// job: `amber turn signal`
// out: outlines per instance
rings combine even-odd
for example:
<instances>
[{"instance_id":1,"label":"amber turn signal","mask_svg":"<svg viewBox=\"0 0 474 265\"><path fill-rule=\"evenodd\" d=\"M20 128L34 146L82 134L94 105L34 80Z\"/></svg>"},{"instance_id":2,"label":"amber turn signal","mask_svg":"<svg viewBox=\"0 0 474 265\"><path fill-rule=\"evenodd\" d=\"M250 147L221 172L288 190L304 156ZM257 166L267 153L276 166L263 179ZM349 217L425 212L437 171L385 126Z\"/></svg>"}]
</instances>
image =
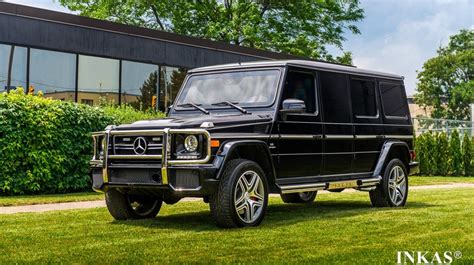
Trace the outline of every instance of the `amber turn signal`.
<instances>
[{"instance_id":1,"label":"amber turn signal","mask_svg":"<svg viewBox=\"0 0 474 265\"><path fill-rule=\"evenodd\" d=\"M211 140L211 147L219 147L220 145L220 141L218 140Z\"/></svg>"}]
</instances>

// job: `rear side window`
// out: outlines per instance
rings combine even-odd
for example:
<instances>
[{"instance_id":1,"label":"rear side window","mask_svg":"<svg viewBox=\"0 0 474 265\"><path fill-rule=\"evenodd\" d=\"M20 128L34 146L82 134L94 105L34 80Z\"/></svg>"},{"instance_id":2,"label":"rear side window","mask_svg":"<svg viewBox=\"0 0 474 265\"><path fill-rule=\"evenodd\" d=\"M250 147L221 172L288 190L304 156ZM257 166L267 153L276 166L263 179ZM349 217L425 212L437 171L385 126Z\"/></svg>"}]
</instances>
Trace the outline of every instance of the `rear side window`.
<instances>
[{"instance_id":1,"label":"rear side window","mask_svg":"<svg viewBox=\"0 0 474 265\"><path fill-rule=\"evenodd\" d=\"M377 109L375 87L375 81L371 80L355 79L357 78L351 80L351 93L353 112L355 116L368 117L376 117L378 113Z\"/></svg>"},{"instance_id":2,"label":"rear side window","mask_svg":"<svg viewBox=\"0 0 474 265\"><path fill-rule=\"evenodd\" d=\"M321 94L323 105L324 120L327 122L351 122L351 116L349 98L348 80L348 76L344 74L335 73L327 72L320 72L319 74L320 78Z\"/></svg>"},{"instance_id":3,"label":"rear side window","mask_svg":"<svg viewBox=\"0 0 474 265\"><path fill-rule=\"evenodd\" d=\"M405 118L408 117L407 108L407 102L406 102L403 90L403 86L399 83L385 82L381 82L379 86L381 95L384 112L385 116L392 117L401 117Z\"/></svg>"}]
</instances>

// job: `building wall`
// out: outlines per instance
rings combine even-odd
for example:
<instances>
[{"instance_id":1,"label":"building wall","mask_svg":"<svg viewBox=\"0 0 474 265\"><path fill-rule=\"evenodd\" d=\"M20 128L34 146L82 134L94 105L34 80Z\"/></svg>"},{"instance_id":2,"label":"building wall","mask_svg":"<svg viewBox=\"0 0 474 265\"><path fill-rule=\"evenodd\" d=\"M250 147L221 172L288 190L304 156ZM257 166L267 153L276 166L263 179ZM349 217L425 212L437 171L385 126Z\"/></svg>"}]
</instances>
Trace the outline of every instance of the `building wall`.
<instances>
[{"instance_id":1,"label":"building wall","mask_svg":"<svg viewBox=\"0 0 474 265\"><path fill-rule=\"evenodd\" d=\"M151 104L152 99L151 90L156 97L162 111L171 103L185 75L187 69L218 64L260 60L283 59L295 59L299 57L236 46L159 31L124 25L67 14L8 3L0 2L0 91L6 89L7 71L9 55L14 48L12 79L11 86L33 87L37 93L39 89L50 97L80 102L85 101L89 104L98 104L100 97L104 97L107 101L132 103L138 100L147 105ZM98 62L88 64L88 61Z\"/></svg>"}]
</instances>

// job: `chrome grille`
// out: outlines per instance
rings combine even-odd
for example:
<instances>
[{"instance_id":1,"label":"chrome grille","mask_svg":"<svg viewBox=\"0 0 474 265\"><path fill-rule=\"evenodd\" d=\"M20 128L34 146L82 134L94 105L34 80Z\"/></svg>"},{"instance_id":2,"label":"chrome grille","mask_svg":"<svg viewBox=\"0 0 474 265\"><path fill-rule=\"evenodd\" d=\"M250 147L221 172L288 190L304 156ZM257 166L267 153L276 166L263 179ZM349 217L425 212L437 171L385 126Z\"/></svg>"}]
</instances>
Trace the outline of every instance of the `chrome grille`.
<instances>
[{"instance_id":1,"label":"chrome grille","mask_svg":"<svg viewBox=\"0 0 474 265\"><path fill-rule=\"evenodd\" d=\"M162 155L163 142L162 144L163 138L160 134L160 136L130 136L114 135L113 138L113 149L115 155L136 155L134 148L134 144L136 140L140 137L144 138L147 144L146 149L144 155Z\"/></svg>"}]
</instances>

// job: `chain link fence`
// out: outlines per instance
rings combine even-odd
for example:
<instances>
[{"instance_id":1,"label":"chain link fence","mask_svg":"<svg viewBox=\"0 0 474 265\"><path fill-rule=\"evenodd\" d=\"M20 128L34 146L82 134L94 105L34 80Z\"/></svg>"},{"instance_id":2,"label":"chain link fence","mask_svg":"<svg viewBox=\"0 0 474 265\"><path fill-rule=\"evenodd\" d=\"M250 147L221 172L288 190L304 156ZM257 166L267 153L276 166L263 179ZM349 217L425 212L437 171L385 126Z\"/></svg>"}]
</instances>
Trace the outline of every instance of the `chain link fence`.
<instances>
[{"instance_id":1,"label":"chain link fence","mask_svg":"<svg viewBox=\"0 0 474 265\"><path fill-rule=\"evenodd\" d=\"M445 119L438 119L422 117L415 117L417 118L412 118L413 122L414 129L417 136L425 132L431 131L432 132L446 132L449 136L456 129L459 133L462 138L467 132L467 135L472 136L474 135L473 126L474 128L474 122L470 121L457 120Z\"/></svg>"}]
</instances>

